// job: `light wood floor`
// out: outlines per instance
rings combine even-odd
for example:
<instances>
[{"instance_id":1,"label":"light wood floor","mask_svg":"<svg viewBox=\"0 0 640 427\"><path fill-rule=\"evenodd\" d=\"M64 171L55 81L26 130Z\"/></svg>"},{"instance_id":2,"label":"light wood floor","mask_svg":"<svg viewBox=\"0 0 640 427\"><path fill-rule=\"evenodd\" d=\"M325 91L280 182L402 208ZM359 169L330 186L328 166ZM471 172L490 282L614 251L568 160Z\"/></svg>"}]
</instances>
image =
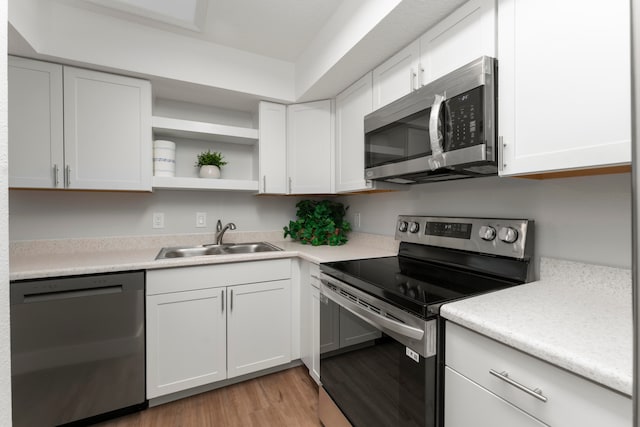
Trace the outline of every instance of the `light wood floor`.
<instances>
[{"instance_id":1,"label":"light wood floor","mask_svg":"<svg viewBox=\"0 0 640 427\"><path fill-rule=\"evenodd\" d=\"M244 427L259 426L321 426L317 415L318 387L308 374L307 369L302 366L265 376L155 407L133 414L98 424L99 427L197 427L214 426L225 427L240 426Z\"/></svg>"}]
</instances>

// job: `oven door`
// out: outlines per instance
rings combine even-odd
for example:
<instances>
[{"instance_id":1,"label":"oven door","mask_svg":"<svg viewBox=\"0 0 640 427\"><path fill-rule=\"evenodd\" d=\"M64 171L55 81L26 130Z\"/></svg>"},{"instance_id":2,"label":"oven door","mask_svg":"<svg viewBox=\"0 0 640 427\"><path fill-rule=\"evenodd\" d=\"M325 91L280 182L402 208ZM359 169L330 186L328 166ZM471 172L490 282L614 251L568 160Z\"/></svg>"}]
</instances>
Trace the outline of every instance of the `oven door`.
<instances>
[{"instance_id":1,"label":"oven door","mask_svg":"<svg viewBox=\"0 0 640 427\"><path fill-rule=\"evenodd\" d=\"M321 336L328 342L334 342L333 346L321 345L320 366L321 383L327 393L353 426L436 426L437 364L435 353L424 358L424 350L418 345L412 349L396 338L405 325L411 341L415 341L417 327L402 324L378 304L385 304L379 301L365 302L356 295L358 305L371 304L374 310L379 310L385 317L399 326L384 321L380 322L353 306L353 289L349 289L346 298L342 287L336 294L333 284L323 280L321 291ZM419 320L428 325L426 332L431 332L431 325L435 326L436 320L427 321Z\"/></svg>"}]
</instances>

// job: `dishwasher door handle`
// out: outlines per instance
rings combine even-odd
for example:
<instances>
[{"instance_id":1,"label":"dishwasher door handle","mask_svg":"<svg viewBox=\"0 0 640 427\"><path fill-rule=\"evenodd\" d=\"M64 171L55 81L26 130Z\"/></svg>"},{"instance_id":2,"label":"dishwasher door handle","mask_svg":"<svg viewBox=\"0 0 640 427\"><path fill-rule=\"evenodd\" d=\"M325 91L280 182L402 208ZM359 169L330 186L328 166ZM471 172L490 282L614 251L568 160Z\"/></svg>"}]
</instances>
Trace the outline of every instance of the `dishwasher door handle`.
<instances>
[{"instance_id":1,"label":"dishwasher door handle","mask_svg":"<svg viewBox=\"0 0 640 427\"><path fill-rule=\"evenodd\" d=\"M122 293L124 288L121 284L113 286L93 288L74 290L70 290L47 292L37 293L26 295L24 294L23 303L31 303L51 301L75 298L80 298L113 294Z\"/></svg>"}]
</instances>

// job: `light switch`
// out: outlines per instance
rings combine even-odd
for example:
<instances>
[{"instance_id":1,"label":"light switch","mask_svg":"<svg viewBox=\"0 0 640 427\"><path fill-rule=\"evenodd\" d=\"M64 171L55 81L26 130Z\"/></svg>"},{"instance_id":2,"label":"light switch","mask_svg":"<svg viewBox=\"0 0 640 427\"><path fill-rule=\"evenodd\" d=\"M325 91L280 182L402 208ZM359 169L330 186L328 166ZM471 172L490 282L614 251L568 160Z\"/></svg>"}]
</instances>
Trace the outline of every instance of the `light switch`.
<instances>
[{"instance_id":1,"label":"light switch","mask_svg":"<svg viewBox=\"0 0 640 427\"><path fill-rule=\"evenodd\" d=\"M203 228L207 226L207 214L204 212L197 212L196 215L196 227L199 228Z\"/></svg>"}]
</instances>

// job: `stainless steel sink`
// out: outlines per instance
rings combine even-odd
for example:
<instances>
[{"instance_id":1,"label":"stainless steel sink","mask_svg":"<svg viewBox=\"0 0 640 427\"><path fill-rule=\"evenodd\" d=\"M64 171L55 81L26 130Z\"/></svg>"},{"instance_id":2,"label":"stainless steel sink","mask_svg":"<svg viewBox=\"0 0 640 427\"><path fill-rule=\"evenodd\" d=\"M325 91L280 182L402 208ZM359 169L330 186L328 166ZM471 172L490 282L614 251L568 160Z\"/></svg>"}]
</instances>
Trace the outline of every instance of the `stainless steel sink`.
<instances>
[{"instance_id":1,"label":"stainless steel sink","mask_svg":"<svg viewBox=\"0 0 640 427\"><path fill-rule=\"evenodd\" d=\"M226 244L182 247L170 247L162 248L155 259L162 259L188 257L203 256L237 254L277 251L283 250L266 242L254 242L250 243Z\"/></svg>"}]
</instances>

